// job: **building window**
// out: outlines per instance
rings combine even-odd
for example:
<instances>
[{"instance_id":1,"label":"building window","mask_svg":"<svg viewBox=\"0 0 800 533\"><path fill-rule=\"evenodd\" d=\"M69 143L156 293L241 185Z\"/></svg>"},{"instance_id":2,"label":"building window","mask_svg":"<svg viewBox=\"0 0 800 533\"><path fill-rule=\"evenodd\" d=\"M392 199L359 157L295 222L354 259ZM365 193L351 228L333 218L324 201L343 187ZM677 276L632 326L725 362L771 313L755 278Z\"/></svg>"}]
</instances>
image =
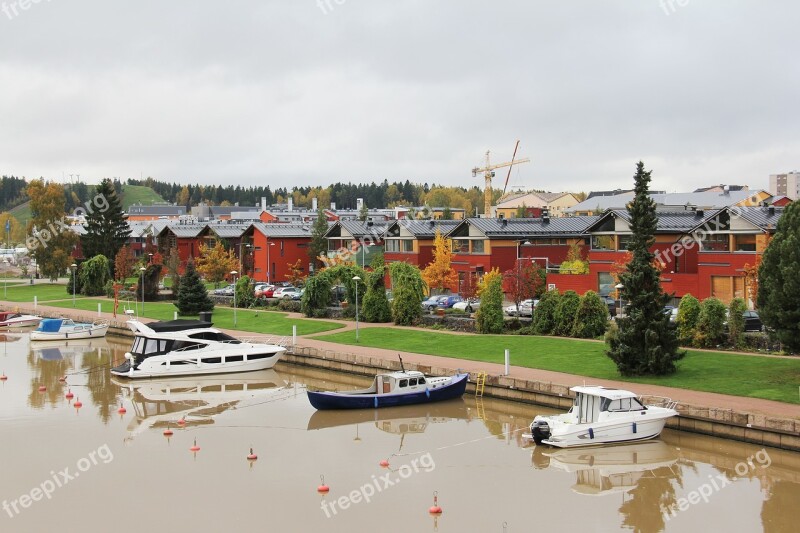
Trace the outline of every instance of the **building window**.
<instances>
[{"instance_id":1,"label":"building window","mask_svg":"<svg viewBox=\"0 0 800 533\"><path fill-rule=\"evenodd\" d=\"M614 250L614 240L613 236L609 235L599 235L595 236L592 236L592 250Z\"/></svg>"},{"instance_id":2,"label":"building window","mask_svg":"<svg viewBox=\"0 0 800 533\"><path fill-rule=\"evenodd\" d=\"M452 239L452 252L454 253L469 254L469 240L465 239Z\"/></svg>"},{"instance_id":3,"label":"building window","mask_svg":"<svg viewBox=\"0 0 800 533\"><path fill-rule=\"evenodd\" d=\"M735 247L735 251L756 252L756 235L737 235L734 237Z\"/></svg>"},{"instance_id":4,"label":"building window","mask_svg":"<svg viewBox=\"0 0 800 533\"><path fill-rule=\"evenodd\" d=\"M472 241L472 253L475 254L483 254L484 252L484 241L482 240L476 240Z\"/></svg>"},{"instance_id":5,"label":"building window","mask_svg":"<svg viewBox=\"0 0 800 533\"><path fill-rule=\"evenodd\" d=\"M729 234L709 234L702 240L701 249L703 251L721 251L725 252L729 251Z\"/></svg>"},{"instance_id":6,"label":"building window","mask_svg":"<svg viewBox=\"0 0 800 533\"><path fill-rule=\"evenodd\" d=\"M411 253L414 251L413 248L413 240L411 239L404 239L401 241L402 245L402 251L406 253Z\"/></svg>"},{"instance_id":7,"label":"building window","mask_svg":"<svg viewBox=\"0 0 800 533\"><path fill-rule=\"evenodd\" d=\"M385 251L388 252L399 252L399 241L394 239L387 239L385 243Z\"/></svg>"},{"instance_id":8,"label":"building window","mask_svg":"<svg viewBox=\"0 0 800 533\"><path fill-rule=\"evenodd\" d=\"M619 235L619 242L618 251L630 250L630 244L632 240L633 236L631 235Z\"/></svg>"},{"instance_id":9,"label":"building window","mask_svg":"<svg viewBox=\"0 0 800 533\"><path fill-rule=\"evenodd\" d=\"M615 290L615 282L613 277L611 273L607 272L598 272L598 291L599 295L603 297L607 297L612 294Z\"/></svg>"}]
</instances>

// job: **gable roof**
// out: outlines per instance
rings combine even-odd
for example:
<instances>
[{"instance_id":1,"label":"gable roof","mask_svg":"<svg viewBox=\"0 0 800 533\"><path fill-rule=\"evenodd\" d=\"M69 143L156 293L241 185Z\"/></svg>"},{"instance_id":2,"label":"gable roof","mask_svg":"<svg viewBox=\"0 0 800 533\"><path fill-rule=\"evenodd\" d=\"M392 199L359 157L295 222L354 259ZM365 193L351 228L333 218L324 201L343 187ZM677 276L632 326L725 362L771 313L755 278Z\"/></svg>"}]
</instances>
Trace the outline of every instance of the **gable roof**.
<instances>
[{"instance_id":1,"label":"gable roof","mask_svg":"<svg viewBox=\"0 0 800 533\"><path fill-rule=\"evenodd\" d=\"M766 231L774 231L777 226L778 222L784 211L784 207L776 207L736 207L729 209L731 216L738 215L757 227Z\"/></svg>"},{"instance_id":2,"label":"gable roof","mask_svg":"<svg viewBox=\"0 0 800 533\"><path fill-rule=\"evenodd\" d=\"M252 224L209 224L208 227L214 234L220 238L240 238L250 226Z\"/></svg>"},{"instance_id":3,"label":"gable roof","mask_svg":"<svg viewBox=\"0 0 800 533\"><path fill-rule=\"evenodd\" d=\"M312 233L312 225L308 224L293 224L271 223L257 222L251 225L255 230L260 232L268 238L301 238L305 237L310 238Z\"/></svg>"},{"instance_id":4,"label":"gable roof","mask_svg":"<svg viewBox=\"0 0 800 533\"><path fill-rule=\"evenodd\" d=\"M386 236L396 227L401 226L418 239L433 239L437 230L443 235L447 235L450 231L460 224L461 220L397 220L390 223L385 230Z\"/></svg>"},{"instance_id":5,"label":"gable roof","mask_svg":"<svg viewBox=\"0 0 800 533\"><path fill-rule=\"evenodd\" d=\"M168 230L172 232L177 238L193 238L198 236L206 229L207 225L205 224L191 224L173 223L165 226L159 234L166 232Z\"/></svg>"},{"instance_id":6,"label":"gable roof","mask_svg":"<svg viewBox=\"0 0 800 533\"><path fill-rule=\"evenodd\" d=\"M325 235L326 238L333 238L340 237L342 229L356 239L364 237L368 235L379 238L384 234L389 224L387 221L368 221L364 222L356 220L338 220L329 228Z\"/></svg>"},{"instance_id":7,"label":"gable roof","mask_svg":"<svg viewBox=\"0 0 800 533\"><path fill-rule=\"evenodd\" d=\"M462 227L473 226L489 238L502 238L521 239L539 236L584 236L588 227L597 221L601 217L595 216L582 216L580 217L559 217L546 219L540 218L513 218L509 219L491 218L469 218L459 223L448 235L456 234Z\"/></svg>"},{"instance_id":8,"label":"gable roof","mask_svg":"<svg viewBox=\"0 0 800 533\"><path fill-rule=\"evenodd\" d=\"M705 211L656 211L657 221L656 233L687 233L698 227L703 225L709 220L718 215L724 209L717 209ZM631 222L631 216L626 209L617 209L607 211L604 215L600 216L597 221L587 230L592 231L610 217L622 219L629 223Z\"/></svg>"}]
</instances>

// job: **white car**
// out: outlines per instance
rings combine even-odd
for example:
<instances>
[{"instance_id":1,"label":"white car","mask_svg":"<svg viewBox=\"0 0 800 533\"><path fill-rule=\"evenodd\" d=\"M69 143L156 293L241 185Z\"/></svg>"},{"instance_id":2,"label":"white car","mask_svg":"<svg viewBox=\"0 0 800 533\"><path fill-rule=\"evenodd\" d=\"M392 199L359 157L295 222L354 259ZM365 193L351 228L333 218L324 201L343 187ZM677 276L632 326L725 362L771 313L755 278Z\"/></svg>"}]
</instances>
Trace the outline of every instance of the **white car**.
<instances>
[{"instance_id":1,"label":"white car","mask_svg":"<svg viewBox=\"0 0 800 533\"><path fill-rule=\"evenodd\" d=\"M480 299L473 299L471 300L466 300L459 302L455 303L452 308L456 310L468 312L472 312L480 307Z\"/></svg>"},{"instance_id":2,"label":"white car","mask_svg":"<svg viewBox=\"0 0 800 533\"><path fill-rule=\"evenodd\" d=\"M507 306L504 310L505 313L510 316L533 316L533 310L537 304L538 304L539 300L527 299L520 302L519 308L519 312L516 305Z\"/></svg>"},{"instance_id":3,"label":"white car","mask_svg":"<svg viewBox=\"0 0 800 533\"><path fill-rule=\"evenodd\" d=\"M273 293L273 297L277 298L288 299L286 300L292 299L301 292L299 288L293 287L283 287L276 289Z\"/></svg>"}]
</instances>

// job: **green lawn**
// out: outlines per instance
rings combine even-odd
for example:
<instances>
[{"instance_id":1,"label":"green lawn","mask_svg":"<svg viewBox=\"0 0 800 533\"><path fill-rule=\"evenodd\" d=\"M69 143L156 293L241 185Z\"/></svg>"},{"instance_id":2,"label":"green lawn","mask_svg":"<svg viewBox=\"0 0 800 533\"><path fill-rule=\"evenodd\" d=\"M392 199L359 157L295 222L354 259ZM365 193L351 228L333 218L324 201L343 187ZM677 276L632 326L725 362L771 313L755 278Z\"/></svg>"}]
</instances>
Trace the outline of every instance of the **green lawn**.
<instances>
[{"instance_id":1,"label":"green lawn","mask_svg":"<svg viewBox=\"0 0 800 533\"><path fill-rule=\"evenodd\" d=\"M134 204L139 203L143 205L151 205L155 202L164 202L164 199L153 190L145 186L136 186L125 184L123 184L121 199L122 208L126 213L129 207Z\"/></svg>"},{"instance_id":2,"label":"green lawn","mask_svg":"<svg viewBox=\"0 0 800 533\"><path fill-rule=\"evenodd\" d=\"M614 364L604 353L605 345L601 343L553 337L474 335L458 335L429 331L418 331L377 327L361 329L359 345L433 355L503 364L505 348L509 349L512 365L562 372L595 378L611 379L774 400L791 403L800 403L798 387L800 380L800 359L784 359L713 352L689 351L685 358L679 362L679 370L675 375L664 377L624 378L619 375ZM353 330L317 337L317 339L344 344L356 344Z\"/></svg>"},{"instance_id":3,"label":"green lawn","mask_svg":"<svg viewBox=\"0 0 800 533\"><path fill-rule=\"evenodd\" d=\"M236 330L263 334L292 335L292 326L296 324L298 336L319 333L340 328L341 324L325 321L288 318L287 313L271 311L264 311L244 310L238 309ZM144 315L141 314L141 304L138 304L140 315L149 318L163 320L173 320L176 307L171 303L164 303L146 302L144 306ZM102 306L101 311L109 313L113 312L113 300L107 299L84 299L76 301L76 308L95 313L99 302ZM213 312L213 322L216 327L234 329L233 320L233 309L225 307L216 307ZM48 305L65 308L72 308L72 300L64 300L57 302L48 302ZM125 302L121 301L117 312L120 317L124 316L126 306ZM131 302L130 309L136 309L137 305Z\"/></svg>"},{"instance_id":4,"label":"green lawn","mask_svg":"<svg viewBox=\"0 0 800 533\"><path fill-rule=\"evenodd\" d=\"M32 213L30 207L30 202L26 202L10 210L9 212L24 228L32 217Z\"/></svg>"},{"instance_id":5,"label":"green lawn","mask_svg":"<svg viewBox=\"0 0 800 533\"><path fill-rule=\"evenodd\" d=\"M33 303L34 296L38 296L38 302L40 303L51 300L58 300L72 297L67 293L65 284L53 284L38 279L38 283L31 285L27 283L18 284L13 286L9 284L4 300L18 302ZM79 294L75 298L83 298Z\"/></svg>"}]
</instances>

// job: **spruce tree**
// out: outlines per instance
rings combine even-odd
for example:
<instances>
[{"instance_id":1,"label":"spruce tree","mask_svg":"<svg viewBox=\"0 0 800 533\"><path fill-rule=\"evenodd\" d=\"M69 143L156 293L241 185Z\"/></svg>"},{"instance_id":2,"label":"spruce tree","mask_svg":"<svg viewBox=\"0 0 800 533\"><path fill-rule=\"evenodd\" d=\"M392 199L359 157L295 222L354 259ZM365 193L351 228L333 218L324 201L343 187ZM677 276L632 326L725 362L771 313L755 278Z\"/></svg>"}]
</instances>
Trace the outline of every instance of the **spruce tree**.
<instances>
[{"instance_id":1,"label":"spruce tree","mask_svg":"<svg viewBox=\"0 0 800 533\"><path fill-rule=\"evenodd\" d=\"M775 234L764 252L758 273L758 295L757 300L760 317L766 326L774 331L774 336L783 343L788 350L796 352L800 350L800 273L800 202L794 202L787 207L778 221Z\"/></svg>"},{"instance_id":2,"label":"spruce tree","mask_svg":"<svg viewBox=\"0 0 800 533\"><path fill-rule=\"evenodd\" d=\"M187 265L185 274L181 277L177 303L178 311L180 315L196 315L203 311L212 311L215 305L211 300L206 289L195 268L194 262L190 260Z\"/></svg>"},{"instance_id":3,"label":"spruce tree","mask_svg":"<svg viewBox=\"0 0 800 533\"><path fill-rule=\"evenodd\" d=\"M656 240L654 236L657 226L656 204L648 194L651 172L644 169L644 163L639 161L635 177L634 199L628 207L632 235L629 247L632 257L625 271L620 274L623 296L629 303L629 315L619 320L619 334L609 338L607 355L614 361L623 376L656 375L670 374L676 371L676 361L684 356L685 352L680 351L675 329L664 310L669 298L661 288L659 271L654 265L654 254L649 250Z\"/></svg>"},{"instance_id":4,"label":"spruce tree","mask_svg":"<svg viewBox=\"0 0 800 533\"><path fill-rule=\"evenodd\" d=\"M609 320L609 313L607 305L603 302L598 294L593 291L588 291L580 299L580 303L576 314L574 320L572 331L572 336L579 338L593 338L598 337L604 334L607 328Z\"/></svg>"},{"instance_id":5,"label":"spruce tree","mask_svg":"<svg viewBox=\"0 0 800 533\"><path fill-rule=\"evenodd\" d=\"M311 240L308 247L308 253L310 262L316 267L321 265L319 258L326 253L328 244L324 236L328 229L328 222L324 210L320 208L317 214L317 218L312 226L311 235Z\"/></svg>"},{"instance_id":6,"label":"spruce tree","mask_svg":"<svg viewBox=\"0 0 800 533\"><path fill-rule=\"evenodd\" d=\"M103 255L109 260L110 269L119 251L125 244L131 232L112 181L106 177L96 188L95 197L88 204L86 215L85 234L81 236L81 244L85 257L93 257L97 255Z\"/></svg>"}]
</instances>

